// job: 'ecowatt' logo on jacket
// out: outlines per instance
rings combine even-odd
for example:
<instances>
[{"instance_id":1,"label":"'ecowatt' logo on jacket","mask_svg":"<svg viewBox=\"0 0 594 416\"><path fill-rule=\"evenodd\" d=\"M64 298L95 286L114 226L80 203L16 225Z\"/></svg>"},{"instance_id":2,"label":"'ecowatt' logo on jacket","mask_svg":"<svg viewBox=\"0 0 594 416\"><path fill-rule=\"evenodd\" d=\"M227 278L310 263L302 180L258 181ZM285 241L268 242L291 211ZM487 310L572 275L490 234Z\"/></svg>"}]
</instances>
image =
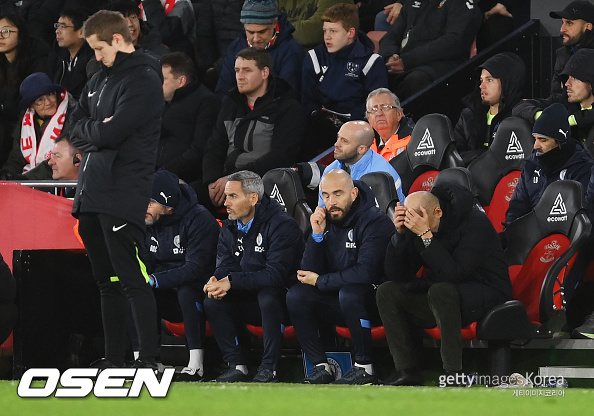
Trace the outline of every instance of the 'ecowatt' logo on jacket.
<instances>
[{"instance_id":1,"label":"'ecowatt' logo on jacket","mask_svg":"<svg viewBox=\"0 0 594 416\"><path fill-rule=\"evenodd\" d=\"M427 128L416 150L418 150L414 154L414 156L434 155L436 153L435 146L428 128Z\"/></svg>"}]
</instances>

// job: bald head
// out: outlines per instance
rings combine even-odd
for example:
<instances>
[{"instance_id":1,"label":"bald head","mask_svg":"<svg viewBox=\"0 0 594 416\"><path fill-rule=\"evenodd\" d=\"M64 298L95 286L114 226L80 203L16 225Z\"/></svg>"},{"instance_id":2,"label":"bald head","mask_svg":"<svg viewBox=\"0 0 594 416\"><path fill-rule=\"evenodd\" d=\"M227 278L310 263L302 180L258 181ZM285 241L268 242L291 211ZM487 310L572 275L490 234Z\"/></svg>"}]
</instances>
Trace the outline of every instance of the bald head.
<instances>
[{"instance_id":1,"label":"bald head","mask_svg":"<svg viewBox=\"0 0 594 416\"><path fill-rule=\"evenodd\" d=\"M336 160L339 160L348 165L354 164L366 154L374 139L374 133L370 124L364 121L351 121L342 125L337 135L337 139L335 145L334 156Z\"/></svg>"},{"instance_id":2,"label":"bald head","mask_svg":"<svg viewBox=\"0 0 594 416\"><path fill-rule=\"evenodd\" d=\"M356 188L350 175L345 171L341 169L334 169L325 174L320 183L320 189L327 212L327 218L331 221L340 221L348 214L358 194L358 188Z\"/></svg>"},{"instance_id":3,"label":"bald head","mask_svg":"<svg viewBox=\"0 0 594 416\"><path fill-rule=\"evenodd\" d=\"M431 193L426 191L419 191L408 195L404 202L404 206L409 210L414 210L418 215L423 216L425 215L420 207L424 208L429 218L429 227L433 232L437 232L439 227L440 219L444 213L441 209L439 199Z\"/></svg>"}]
</instances>

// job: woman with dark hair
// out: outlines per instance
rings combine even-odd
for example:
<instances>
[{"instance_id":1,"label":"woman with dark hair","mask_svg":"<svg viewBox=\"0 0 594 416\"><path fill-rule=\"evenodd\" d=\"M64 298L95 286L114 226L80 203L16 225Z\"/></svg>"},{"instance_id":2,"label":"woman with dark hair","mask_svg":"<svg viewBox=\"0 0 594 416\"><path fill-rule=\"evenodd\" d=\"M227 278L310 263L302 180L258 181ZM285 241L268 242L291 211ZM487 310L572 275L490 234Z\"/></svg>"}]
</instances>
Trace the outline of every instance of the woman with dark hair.
<instances>
[{"instance_id":1,"label":"woman with dark hair","mask_svg":"<svg viewBox=\"0 0 594 416\"><path fill-rule=\"evenodd\" d=\"M49 47L41 40L29 38L26 22L17 13L0 14L0 165L4 163L7 158L12 146L11 134L18 121L19 85L31 73L45 70Z\"/></svg>"}]
</instances>

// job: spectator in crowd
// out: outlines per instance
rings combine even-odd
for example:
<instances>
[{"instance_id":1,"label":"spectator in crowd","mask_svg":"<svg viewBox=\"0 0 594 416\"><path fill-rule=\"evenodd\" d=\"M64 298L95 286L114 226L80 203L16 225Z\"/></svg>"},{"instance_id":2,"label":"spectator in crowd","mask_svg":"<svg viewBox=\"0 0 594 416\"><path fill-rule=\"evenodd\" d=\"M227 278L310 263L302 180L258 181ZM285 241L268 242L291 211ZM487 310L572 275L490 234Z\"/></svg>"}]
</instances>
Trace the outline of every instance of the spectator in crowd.
<instances>
[{"instance_id":1,"label":"spectator in crowd","mask_svg":"<svg viewBox=\"0 0 594 416\"><path fill-rule=\"evenodd\" d=\"M168 320L179 321L180 310L189 350L189 363L176 376L175 381L202 381L204 374L204 362L205 318L203 308L204 295L202 288L214 271L218 237L220 228L217 222L207 209L198 204L194 190L186 184L180 184L179 178L174 174L165 170L160 170L155 173L151 197L146 213L145 222L147 226L143 258L150 281L150 285L155 288L155 295L158 307L158 315Z\"/></svg>"},{"instance_id":2,"label":"spectator in crowd","mask_svg":"<svg viewBox=\"0 0 594 416\"><path fill-rule=\"evenodd\" d=\"M484 17L484 19L476 38L476 45L479 52L503 38L513 31L514 23L513 14L514 6L519 0L480 0L475 5L479 7Z\"/></svg>"},{"instance_id":3,"label":"spectator in crowd","mask_svg":"<svg viewBox=\"0 0 594 416\"><path fill-rule=\"evenodd\" d=\"M195 66L189 57L182 52L173 52L163 56L161 61L164 80L163 87L165 103L159 144L157 164L174 173L187 183L194 186L195 182L201 183L202 177L202 160L207 141L211 134L221 107L220 99L197 80Z\"/></svg>"},{"instance_id":4,"label":"spectator in crowd","mask_svg":"<svg viewBox=\"0 0 594 416\"><path fill-rule=\"evenodd\" d=\"M303 133L302 109L299 103L291 97L291 89L287 82L282 79L272 76L271 58L267 51L259 48L251 47L238 52L235 64L237 84L229 93L222 106L212 135L208 142L203 161L203 183L207 185L210 199L215 207L221 206L226 198L224 192L227 175L240 170L251 170L262 176L272 168L290 166L295 163Z\"/></svg>"},{"instance_id":5,"label":"spectator in crowd","mask_svg":"<svg viewBox=\"0 0 594 416\"><path fill-rule=\"evenodd\" d=\"M142 0L141 5L142 10L147 22L151 24L159 30L163 43L168 46L171 51L181 51L194 58L194 49L193 44L196 39L196 19L193 4L190 0L186 0L164 3L159 0Z\"/></svg>"},{"instance_id":6,"label":"spectator in crowd","mask_svg":"<svg viewBox=\"0 0 594 416\"><path fill-rule=\"evenodd\" d=\"M514 107L513 113L533 123L541 116L543 110L557 100L565 105L569 113L568 119L571 129L571 137L590 150L591 154L594 150L594 111L592 107L594 96L592 92L592 86L594 82L594 49L584 48L574 53L569 59L564 69L558 76L559 80L564 83L563 94L543 99L534 99L524 100Z\"/></svg>"},{"instance_id":7,"label":"spectator in crowd","mask_svg":"<svg viewBox=\"0 0 594 416\"><path fill-rule=\"evenodd\" d=\"M230 218L223 223L218 244L216 271L203 288L208 297L204 302L205 310L224 360L230 366L214 381L223 382L248 381L247 360L237 343L236 325L240 322L262 326L264 348L262 361L253 379L254 382L277 382L277 365L280 358L283 326L286 320L285 296L288 288L294 281L303 249L303 235L295 220L287 214L282 206L264 194L263 182L256 173L248 171L240 171L229 175L225 188L225 206Z\"/></svg>"},{"instance_id":8,"label":"spectator in crowd","mask_svg":"<svg viewBox=\"0 0 594 416\"><path fill-rule=\"evenodd\" d=\"M339 131L335 145L334 154L335 161L326 167L322 175L322 178L326 173L338 168L342 169L350 173L352 179L358 180L367 173L371 172L382 171L389 173L394 179L395 185L400 201L404 201L405 197L402 190L401 182L401 178L392 166L380 155L376 152L370 149L374 139L373 129L367 122L361 121L352 121L344 124ZM324 207L324 199L321 187L320 186L319 199L319 205Z\"/></svg>"},{"instance_id":9,"label":"spectator in crowd","mask_svg":"<svg viewBox=\"0 0 594 416\"><path fill-rule=\"evenodd\" d=\"M466 107L462 111L454 130L454 138L456 142L456 147L466 166L487 150L493 140L500 123L506 118L511 116L513 107L522 99L525 80L525 66L521 58L510 52L504 52L493 56L485 61L479 68L480 76L478 85L470 94L463 98L463 102Z\"/></svg>"},{"instance_id":10,"label":"spectator in crowd","mask_svg":"<svg viewBox=\"0 0 594 416\"><path fill-rule=\"evenodd\" d=\"M563 102L564 97L563 90L563 83L559 77L568 62L569 58L578 50L585 48L591 49L594 48L594 35L592 31L594 23L594 6L590 1L584 0L578 0L570 3L561 11L552 11L548 14L555 19L562 19L562 24L560 30L563 46L556 51L556 57L553 75L551 81L551 90L550 97L557 102Z\"/></svg>"},{"instance_id":11,"label":"spectator in crowd","mask_svg":"<svg viewBox=\"0 0 594 416\"><path fill-rule=\"evenodd\" d=\"M47 72L53 82L64 86L77 101L81 92L87 81L87 73L86 68L89 60L93 58L93 52L85 40L82 33L82 27L84 22L89 16L86 12L80 9L65 9L61 12L57 23L54 24L56 41L48 58L48 65Z\"/></svg>"},{"instance_id":12,"label":"spectator in crowd","mask_svg":"<svg viewBox=\"0 0 594 416\"><path fill-rule=\"evenodd\" d=\"M33 180L47 180L52 179L57 181L74 180L78 180L78 175L82 158L82 152L71 144L68 133L63 133L55 139L53 148L50 153L49 159L42 161L39 165L22 175L22 179ZM68 197L74 197L74 187L63 190L62 195Z\"/></svg>"},{"instance_id":13,"label":"spectator in crowd","mask_svg":"<svg viewBox=\"0 0 594 416\"><path fill-rule=\"evenodd\" d=\"M73 215L79 219L79 232L87 251L100 292L105 343L105 357L94 365L99 368L120 367L124 365L126 323L124 317L131 306L140 346L139 357L133 365L137 368L150 368L157 371L156 357L158 352L157 316L155 300L147 276L138 260L136 249L144 243L145 216L150 197L163 105L162 71L160 63L142 49L135 49L126 20L120 13L104 10L96 13L84 23L83 33L102 68L87 84L69 121L72 144L84 152L78 187L73 207Z\"/></svg>"},{"instance_id":14,"label":"spectator in crowd","mask_svg":"<svg viewBox=\"0 0 594 416\"><path fill-rule=\"evenodd\" d=\"M311 217L312 233L307 242L301 266L296 275L301 283L290 288L287 297L287 307L303 352L314 366L312 371L302 382L313 384L326 384L332 382L336 384L375 384L378 380L373 368L371 325L379 323L375 301L375 286L384 280L382 258L390 238L394 232L390 219L375 206L375 198L370 188L358 181L354 183L348 173L341 169L334 169L324 176L320 186L326 208L318 206ZM319 321L325 321L333 325L347 325L350 331L355 351L354 365L341 379L334 381L320 337Z\"/></svg>"},{"instance_id":15,"label":"spectator in crowd","mask_svg":"<svg viewBox=\"0 0 594 416\"><path fill-rule=\"evenodd\" d=\"M5 162L12 148L13 142L12 135L19 121L19 88L23 80L32 73L45 70L47 57L49 51L47 45L41 41L29 37L26 23L19 14L0 13L0 166Z\"/></svg>"},{"instance_id":16,"label":"spectator in crowd","mask_svg":"<svg viewBox=\"0 0 594 416\"><path fill-rule=\"evenodd\" d=\"M387 88L379 88L369 93L366 102L366 112L369 123L377 133L376 137L370 148L372 150L378 153L388 161L404 151L410 140L411 135L415 122L410 118L405 117L398 97Z\"/></svg>"},{"instance_id":17,"label":"spectator in crowd","mask_svg":"<svg viewBox=\"0 0 594 416\"><path fill-rule=\"evenodd\" d=\"M384 58L389 75L390 87L402 100L406 99L428 85L439 77L455 68L469 58L471 45L482 21L480 10L471 2L464 0L450 0L446 2L438 0L405 1L398 17L387 33L380 41L379 54Z\"/></svg>"},{"instance_id":18,"label":"spectator in crowd","mask_svg":"<svg viewBox=\"0 0 594 416\"><path fill-rule=\"evenodd\" d=\"M278 2L280 13L286 13L288 19L295 28L293 35L298 42L306 49L313 48L323 42L322 20L322 16L328 8L339 3L343 2L343 0L304 0L300 1L290 0L279 0Z\"/></svg>"},{"instance_id":19,"label":"spectator in crowd","mask_svg":"<svg viewBox=\"0 0 594 416\"><path fill-rule=\"evenodd\" d=\"M130 32L134 46L150 52L159 57L170 51L162 42L161 35L158 28L153 26L152 24L141 19L141 11L137 3L133 0L117 0L112 3L111 10L120 12L126 19Z\"/></svg>"},{"instance_id":20,"label":"spectator in crowd","mask_svg":"<svg viewBox=\"0 0 594 416\"><path fill-rule=\"evenodd\" d=\"M336 120L363 120L365 116L365 108L364 101L367 95L376 88L387 87L387 74L380 56L374 53L374 43L359 28L358 8L353 4L340 3L327 9L322 17L324 36L324 43L309 51L303 65L302 88L302 102L309 120L303 159L311 157L318 151L331 146L339 126Z\"/></svg>"},{"instance_id":21,"label":"spectator in crowd","mask_svg":"<svg viewBox=\"0 0 594 416\"><path fill-rule=\"evenodd\" d=\"M475 206L472 193L458 184L446 184L434 186L431 192L421 191L410 194L403 205L397 205L394 217L396 232L389 243L385 258L385 270L389 281L382 284L377 291L377 305L385 328L388 345L397 371L383 383L396 386L423 384L416 352L418 346L414 345L410 318L420 319L431 327L437 325L441 334L440 352L444 370L448 375L462 371L462 344L461 327L480 319L493 307L511 298L512 288L499 237L487 216ZM425 272L423 278L417 277L417 273L422 266Z\"/></svg>"},{"instance_id":22,"label":"spectator in crowd","mask_svg":"<svg viewBox=\"0 0 594 416\"><path fill-rule=\"evenodd\" d=\"M216 92L225 92L236 86L234 66L238 52L246 48L251 47L268 50L272 60L272 72L275 76L284 80L293 88L295 98L299 92L301 77L301 65L303 58L303 51L298 41L293 38L294 27L287 19L286 14L279 14L276 0L245 0L242 8L240 21L244 26L245 31L230 45L225 56L219 79L216 88Z\"/></svg>"},{"instance_id":23,"label":"spectator in crowd","mask_svg":"<svg viewBox=\"0 0 594 416\"><path fill-rule=\"evenodd\" d=\"M392 2L388 1L388 4L385 5L383 10L380 11L376 16L374 24L374 30L379 31L386 31L390 30L390 26L394 23L396 19L400 14L400 12L403 6L404 0L400 0L396 2ZM370 1L373 2L373 0Z\"/></svg>"},{"instance_id":24,"label":"spectator in crowd","mask_svg":"<svg viewBox=\"0 0 594 416\"><path fill-rule=\"evenodd\" d=\"M28 76L21 84L20 90L21 98L19 108L25 111L21 123L21 128L15 130L14 144L8 159L2 167L2 171L10 175L17 175L27 172L49 158L56 139L67 127L68 116L76 103L63 86L57 84L53 84L49 77L44 72L38 72Z\"/></svg>"},{"instance_id":25,"label":"spectator in crowd","mask_svg":"<svg viewBox=\"0 0 594 416\"><path fill-rule=\"evenodd\" d=\"M594 162L589 152L573 139L568 120L569 115L565 107L559 103L555 103L545 109L534 124L533 133L535 140L534 148L535 152L526 159L520 178L509 204L506 216L507 224L528 213L536 206L546 188L549 184L558 180L567 179L575 180L581 183L585 194L588 186Z\"/></svg>"},{"instance_id":26,"label":"spectator in crowd","mask_svg":"<svg viewBox=\"0 0 594 416\"><path fill-rule=\"evenodd\" d=\"M16 295L16 283L9 267L4 260L0 253L0 345L4 343L11 333L18 318L18 309L15 303Z\"/></svg>"},{"instance_id":27,"label":"spectator in crowd","mask_svg":"<svg viewBox=\"0 0 594 416\"><path fill-rule=\"evenodd\" d=\"M199 77L208 88L214 91L221 71L223 59L231 43L245 31L240 19L243 0L204 0L193 4L198 17L196 24L196 41L194 45Z\"/></svg>"}]
</instances>

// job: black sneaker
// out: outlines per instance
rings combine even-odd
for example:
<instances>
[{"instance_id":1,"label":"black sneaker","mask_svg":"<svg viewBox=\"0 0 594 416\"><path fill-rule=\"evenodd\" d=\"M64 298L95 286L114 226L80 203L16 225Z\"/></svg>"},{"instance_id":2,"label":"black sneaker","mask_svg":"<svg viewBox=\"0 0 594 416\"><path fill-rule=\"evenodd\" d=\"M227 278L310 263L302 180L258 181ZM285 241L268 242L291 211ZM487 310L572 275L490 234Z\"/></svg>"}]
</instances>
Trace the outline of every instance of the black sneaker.
<instances>
[{"instance_id":1,"label":"black sneaker","mask_svg":"<svg viewBox=\"0 0 594 416\"><path fill-rule=\"evenodd\" d=\"M249 381L248 375L239 370L235 368L229 368L213 381L218 382L223 382L230 383L241 382L245 382Z\"/></svg>"},{"instance_id":2,"label":"black sneaker","mask_svg":"<svg viewBox=\"0 0 594 416\"><path fill-rule=\"evenodd\" d=\"M273 383L278 382L278 380L275 373L271 370L262 366L261 365L258 369L256 374L252 380L253 382L260 383Z\"/></svg>"},{"instance_id":3,"label":"black sneaker","mask_svg":"<svg viewBox=\"0 0 594 416\"><path fill-rule=\"evenodd\" d=\"M159 371L159 368L157 363L154 358L137 358L133 363L131 367L139 369L140 368L149 368L153 370L156 375Z\"/></svg>"},{"instance_id":4,"label":"black sneaker","mask_svg":"<svg viewBox=\"0 0 594 416\"><path fill-rule=\"evenodd\" d=\"M317 365L312 368L310 375L305 378L300 382L303 384L328 384L334 381L334 376L326 370L323 365Z\"/></svg>"},{"instance_id":5,"label":"black sneaker","mask_svg":"<svg viewBox=\"0 0 594 416\"><path fill-rule=\"evenodd\" d=\"M354 366L342 377L332 382L331 384L357 385L368 385L377 384L378 380L377 376L368 374L364 368L358 366Z\"/></svg>"},{"instance_id":6,"label":"black sneaker","mask_svg":"<svg viewBox=\"0 0 594 416\"><path fill-rule=\"evenodd\" d=\"M204 379L203 375L200 375L199 370L192 368L188 367L184 367L180 373L175 374L173 381L176 382L200 382Z\"/></svg>"},{"instance_id":7,"label":"black sneaker","mask_svg":"<svg viewBox=\"0 0 594 416\"><path fill-rule=\"evenodd\" d=\"M112 363L112 362L105 358L102 358L97 360L90 364L91 369L92 368L97 368L101 370L108 368L122 368Z\"/></svg>"},{"instance_id":8,"label":"black sneaker","mask_svg":"<svg viewBox=\"0 0 594 416\"><path fill-rule=\"evenodd\" d=\"M574 329L573 333L574 337L579 338L594 339L594 313L587 316L583 324L580 326Z\"/></svg>"},{"instance_id":9,"label":"black sneaker","mask_svg":"<svg viewBox=\"0 0 594 416\"><path fill-rule=\"evenodd\" d=\"M399 370L395 371L391 376L381 382L382 385L397 386L423 386L423 379L420 372L414 367L409 369Z\"/></svg>"}]
</instances>

